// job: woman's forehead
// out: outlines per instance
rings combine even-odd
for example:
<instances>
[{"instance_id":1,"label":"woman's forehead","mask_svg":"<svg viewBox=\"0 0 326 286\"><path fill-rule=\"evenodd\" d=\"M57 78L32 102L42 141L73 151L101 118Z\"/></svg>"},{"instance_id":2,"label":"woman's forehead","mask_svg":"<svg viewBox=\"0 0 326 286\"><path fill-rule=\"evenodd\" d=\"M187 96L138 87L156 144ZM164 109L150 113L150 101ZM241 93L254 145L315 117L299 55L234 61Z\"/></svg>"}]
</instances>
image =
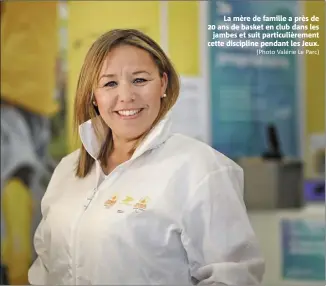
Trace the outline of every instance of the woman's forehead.
<instances>
[{"instance_id":1,"label":"woman's forehead","mask_svg":"<svg viewBox=\"0 0 326 286\"><path fill-rule=\"evenodd\" d=\"M124 73L138 73L142 71L149 73L156 71L157 67L149 52L139 48L130 46L121 46L113 49L109 52L104 60L100 73L100 75L121 75Z\"/></svg>"}]
</instances>

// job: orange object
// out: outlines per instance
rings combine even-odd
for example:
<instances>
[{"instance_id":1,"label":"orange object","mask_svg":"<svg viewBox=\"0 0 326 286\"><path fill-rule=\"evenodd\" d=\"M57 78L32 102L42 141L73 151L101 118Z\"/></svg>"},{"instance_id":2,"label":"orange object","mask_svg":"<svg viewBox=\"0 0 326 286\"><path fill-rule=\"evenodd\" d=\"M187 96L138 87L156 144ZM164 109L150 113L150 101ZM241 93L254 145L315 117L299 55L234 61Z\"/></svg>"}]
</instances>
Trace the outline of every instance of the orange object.
<instances>
[{"instance_id":1,"label":"orange object","mask_svg":"<svg viewBox=\"0 0 326 286\"><path fill-rule=\"evenodd\" d=\"M144 198L140 200L139 201L139 202L135 204L134 209L139 210L145 210L147 207L147 203L148 205L149 198L145 197L147 198Z\"/></svg>"},{"instance_id":2,"label":"orange object","mask_svg":"<svg viewBox=\"0 0 326 286\"><path fill-rule=\"evenodd\" d=\"M110 207L114 205L117 201L117 197L116 195L112 197L103 204L107 207Z\"/></svg>"}]
</instances>

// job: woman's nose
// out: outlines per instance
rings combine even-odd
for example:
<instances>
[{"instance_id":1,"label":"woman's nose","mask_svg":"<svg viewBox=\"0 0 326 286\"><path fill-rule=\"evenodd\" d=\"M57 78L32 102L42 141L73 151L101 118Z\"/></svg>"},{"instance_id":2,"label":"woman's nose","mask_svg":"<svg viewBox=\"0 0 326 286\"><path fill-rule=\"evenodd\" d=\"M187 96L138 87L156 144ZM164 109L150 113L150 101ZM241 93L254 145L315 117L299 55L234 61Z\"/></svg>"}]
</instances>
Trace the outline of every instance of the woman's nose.
<instances>
[{"instance_id":1,"label":"woman's nose","mask_svg":"<svg viewBox=\"0 0 326 286\"><path fill-rule=\"evenodd\" d=\"M119 86L118 95L120 101L125 102L133 101L135 98L133 93L132 86L128 83L124 83Z\"/></svg>"}]
</instances>

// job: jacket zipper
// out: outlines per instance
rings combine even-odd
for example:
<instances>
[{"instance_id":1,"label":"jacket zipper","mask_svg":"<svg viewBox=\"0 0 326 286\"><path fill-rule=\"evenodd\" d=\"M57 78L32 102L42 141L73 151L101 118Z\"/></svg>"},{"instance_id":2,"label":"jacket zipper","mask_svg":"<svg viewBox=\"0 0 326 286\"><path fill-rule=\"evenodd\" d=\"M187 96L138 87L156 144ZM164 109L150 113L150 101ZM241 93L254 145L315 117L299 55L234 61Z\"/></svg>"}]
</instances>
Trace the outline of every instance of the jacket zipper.
<instances>
[{"instance_id":1,"label":"jacket zipper","mask_svg":"<svg viewBox=\"0 0 326 286\"><path fill-rule=\"evenodd\" d=\"M77 219L75 223L75 227L73 235L73 242L72 265L73 285L77 285L77 241L79 228L81 220L84 214L94 198L96 193L97 193L98 188L94 188L92 193L91 196L87 197L87 201L85 205L84 204L83 209Z\"/></svg>"}]
</instances>

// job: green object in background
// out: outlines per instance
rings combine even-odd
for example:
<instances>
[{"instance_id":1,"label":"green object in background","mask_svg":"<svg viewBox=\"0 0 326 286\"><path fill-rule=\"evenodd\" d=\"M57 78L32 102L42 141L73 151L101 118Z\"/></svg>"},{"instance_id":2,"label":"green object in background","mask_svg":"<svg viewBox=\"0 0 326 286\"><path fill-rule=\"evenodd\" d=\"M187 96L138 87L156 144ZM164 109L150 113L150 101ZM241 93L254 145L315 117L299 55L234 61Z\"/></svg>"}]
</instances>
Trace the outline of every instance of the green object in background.
<instances>
[{"instance_id":1,"label":"green object in background","mask_svg":"<svg viewBox=\"0 0 326 286\"><path fill-rule=\"evenodd\" d=\"M317 220L299 219L286 219L281 222L282 246L282 271L284 279L312 281L325 281L325 222Z\"/></svg>"},{"instance_id":2,"label":"green object in background","mask_svg":"<svg viewBox=\"0 0 326 286\"><path fill-rule=\"evenodd\" d=\"M51 119L51 129L52 139L50 143L49 150L51 156L54 160L59 161L65 156L67 155L67 140L65 124L66 119L65 114L65 110L63 109Z\"/></svg>"},{"instance_id":3,"label":"green object in background","mask_svg":"<svg viewBox=\"0 0 326 286\"><path fill-rule=\"evenodd\" d=\"M61 132L60 136L53 138L50 144L49 150L51 155L56 161L60 161L63 157L67 155L66 137L64 132Z\"/></svg>"}]
</instances>

